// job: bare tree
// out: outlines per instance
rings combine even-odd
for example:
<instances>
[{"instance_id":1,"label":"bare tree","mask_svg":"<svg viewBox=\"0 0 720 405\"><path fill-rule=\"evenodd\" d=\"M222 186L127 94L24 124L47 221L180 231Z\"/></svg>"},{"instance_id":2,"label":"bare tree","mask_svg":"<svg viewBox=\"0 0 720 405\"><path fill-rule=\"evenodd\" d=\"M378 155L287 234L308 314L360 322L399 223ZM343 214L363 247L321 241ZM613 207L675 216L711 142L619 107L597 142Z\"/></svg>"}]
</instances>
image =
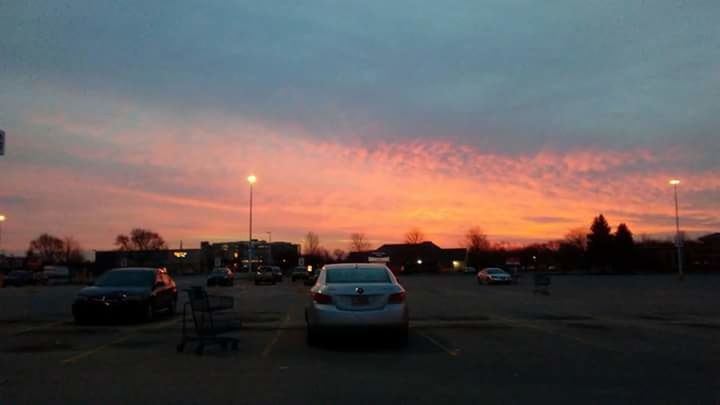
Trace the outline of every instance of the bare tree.
<instances>
[{"instance_id":1,"label":"bare tree","mask_svg":"<svg viewBox=\"0 0 720 405\"><path fill-rule=\"evenodd\" d=\"M84 258L82 254L82 249L78 241L71 237L67 235L64 239L64 259L65 263L69 264L73 264L82 263Z\"/></svg>"},{"instance_id":2,"label":"bare tree","mask_svg":"<svg viewBox=\"0 0 720 405\"><path fill-rule=\"evenodd\" d=\"M341 249L335 249L333 252L333 260L336 262L341 262L345 260L346 256L347 256L345 251Z\"/></svg>"},{"instance_id":3,"label":"bare tree","mask_svg":"<svg viewBox=\"0 0 720 405\"><path fill-rule=\"evenodd\" d=\"M351 241L350 246L350 250L353 252L360 252L370 250L371 245L369 241L364 233L352 233L350 236Z\"/></svg>"},{"instance_id":4,"label":"bare tree","mask_svg":"<svg viewBox=\"0 0 720 405\"><path fill-rule=\"evenodd\" d=\"M303 247L303 251L305 255L317 255L321 254L320 240L318 235L313 232L308 232L304 238Z\"/></svg>"},{"instance_id":5,"label":"bare tree","mask_svg":"<svg viewBox=\"0 0 720 405\"><path fill-rule=\"evenodd\" d=\"M116 237L115 245L119 246L119 250L128 251L159 250L168 248L163 238L157 233L150 230L140 228L136 228L131 231L130 235L121 234Z\"/></svg>"},{"instance_id":6,"label":"bare tree","mask_svg":"<svg viewBox=\"0 0 720 405\"><path fill-rule=\"evenodd\" d=\"M482 230L481 228L476 226L469 229L465 236L465 245L468 250L473 253L482 251L486 251L490 250L491 246L486 234Z\"/></svg>"},{"instance_id":7,"label":"bare tree","mask_svg":"<svg viewBox=\"0 0 720 405\"><path fill-rule=\"evenodd\" d=\"M30 257L37 257L45 264L56 264L61 262L63 258L65 245L62 239L46 233L45 233L30 242L27 254Z\"/></svg>"},{"instance_id":8,"label":"bare tree","mask_svg":"<svg viewBox=\"0 0 720 405\"><path fill-rule=\"evenodd\" d=\"M423 232L418 228L413 228L405 234L405 243L410 244L418 244L424 241L425 240L425 236Z\"/></svg>"},{"instance_id":9,"label":"bare tree","mask_svg":"<svg viewBox=\"0 0 720 405\"><path fill-rule=\"evenodd\" d=\"M564 243L584 251L587 249L587 233L584 227L580 227L578 228L574 228L569 230L564 237Z\"/></svg>"}]
</instances>

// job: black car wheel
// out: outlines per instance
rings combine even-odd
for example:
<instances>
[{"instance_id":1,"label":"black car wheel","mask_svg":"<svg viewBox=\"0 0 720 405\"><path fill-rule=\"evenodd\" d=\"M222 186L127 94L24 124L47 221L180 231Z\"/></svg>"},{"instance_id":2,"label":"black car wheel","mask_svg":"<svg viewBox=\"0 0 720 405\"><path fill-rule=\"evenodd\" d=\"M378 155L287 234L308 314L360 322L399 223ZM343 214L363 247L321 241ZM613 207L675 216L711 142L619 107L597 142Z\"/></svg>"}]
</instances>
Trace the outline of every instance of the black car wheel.
<instances>
[{"instance_id":1,"label":"black car wheel","mask_svg":"<svg viewBox=\"0 0 720 405\"><path fill-rule=\"evenodd\" d=\"M306 341L309 347L310 346L316 346L319 344L320 338L318 331L314 328L309 325L307 325L306 330Z\"/></svg>"},{"instance_id":2,"label":"black car wheel","mask_svg":"<svg viewBox=\"0 0 720 405\"><path fill-rule=\"evenodd\" d=\"M143 319L148 322L153 320L154 316L154 308L151 302L149 302L144 306L143 311Z\"/></svg>"},{"instance_id":3,"label":"black car wheel","mask_svg":"<svg viewBox=\"0 0 720 405\"><path fill-rule=\"evenodd\" d=\"M399 329L399 330L395 332L395 341L399 347L404 347L408 345L409 336L409 332L407 327L404 327Z\"/></svg>"},{"instance_id":4,"label":"black car wheel","mask_svg":"<svg viewBox=\"0 0 720 405\"><path fill-rule=\"evenodd\" d=\"M88 317L79 315L80 314L73 314L74 320L76 324L81 325L85 325L89 323L89 321Z\"/></svg>"}]
</instances>

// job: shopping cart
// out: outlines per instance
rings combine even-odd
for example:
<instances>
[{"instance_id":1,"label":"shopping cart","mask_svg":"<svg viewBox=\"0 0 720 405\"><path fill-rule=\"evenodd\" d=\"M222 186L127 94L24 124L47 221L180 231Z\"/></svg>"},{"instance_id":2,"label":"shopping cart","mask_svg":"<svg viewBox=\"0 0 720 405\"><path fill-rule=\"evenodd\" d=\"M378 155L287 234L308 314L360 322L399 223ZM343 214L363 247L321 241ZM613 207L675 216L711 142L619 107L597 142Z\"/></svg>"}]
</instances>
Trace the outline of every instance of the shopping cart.
<instances>
[{"instance_id":1,"label":"shopping cart","mask_svg":"<svg viewBox=\"0 0 720 405\"><path fill-rule=\"evenodd\" d=\"M238 349L238 339L220 335L227 331L219 327L215 315L220 312L227 311L234 307L234 298L230 296L224 296L208 295L206 291L201 287L192 287L185 290L188 295L188 300L183 307L182 337L180 342L177 346L177 352L183 352L187 342L196 342L195 353L201 355L206 345L219 345L223 350L227 350L229 346L234 350ZM191 335L187 324L190 317L194 325L195 334Z\"/></svg>"},{"instance_id":2,"label":"shopping cart","mask_svg":"<svg viewBox=\"0 0 720 405\"><path fill-rule=\"evenodd\" d=\"M546 274L534 274L533 280L534 282L534 286L533 293L535 294L539 293L545 295L550 295L550 291L549 289L551 282L550 276Z\"/></svg>"}]
</instances>

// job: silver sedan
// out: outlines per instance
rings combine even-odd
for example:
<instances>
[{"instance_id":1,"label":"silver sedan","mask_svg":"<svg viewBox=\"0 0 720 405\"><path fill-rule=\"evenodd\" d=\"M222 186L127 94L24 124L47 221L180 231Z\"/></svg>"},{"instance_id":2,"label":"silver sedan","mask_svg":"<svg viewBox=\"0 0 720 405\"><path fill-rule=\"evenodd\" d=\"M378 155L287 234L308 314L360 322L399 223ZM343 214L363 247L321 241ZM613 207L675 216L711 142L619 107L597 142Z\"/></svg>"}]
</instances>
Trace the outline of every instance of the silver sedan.
<instances>
[{"instance_id":1,"label":"silver sedan","mask_svg":"<svg viewBox=\"0 0 720 405\"><path fill-rule=\"evenodd\" d=\"M357 264L336 264L323 267L314 286L310 291L310 299L306 309L307 335L309 345L315 344L320 334L333 330L349 328L378 328L392 331L400 344L406 344L408 335L408 308L405 289L401 286L394 275L385 265L377 264L361 263Z\"/></svg>"}]
</instances>

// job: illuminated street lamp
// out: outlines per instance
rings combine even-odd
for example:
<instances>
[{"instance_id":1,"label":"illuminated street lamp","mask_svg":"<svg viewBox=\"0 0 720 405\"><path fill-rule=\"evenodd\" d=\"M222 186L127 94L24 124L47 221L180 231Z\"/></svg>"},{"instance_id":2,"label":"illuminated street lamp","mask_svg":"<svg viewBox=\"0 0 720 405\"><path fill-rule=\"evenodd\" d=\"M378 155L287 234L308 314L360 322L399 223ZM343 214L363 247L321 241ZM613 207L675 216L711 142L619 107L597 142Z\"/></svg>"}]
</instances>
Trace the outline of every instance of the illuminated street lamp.
<instances>
[{"instance_id":1,"label":"illuminated street lamp","mask_svg":"<svg viewBox=\"0 0 720 405\"><path fill-rule=\"evenodd\" d=\"M677 190L679 183L680 185L680 180L676 179L669 180L669 184L673 186L674 194L675 209L675 213L676 233L675 240L677 251L677 258L678 276L680 279L684 279L683 267L682 246L683 244L681 239L679 221L679 217L678 194Z\"/></svg>"},{"instance_id":2,"label":"illuminated street lamp","mask_svg":"<svg viewBox=\"0 0 720 405\"><path fill-rule=\"evenodd\" d=\"M6 219L6 217L4 215L0 214L0 254L2 251L2 224Z\"/></svg>"},{"instance_id":3,"label":"illuminated street lamp","mask_svg":"<svg viewBox=\"0 0 720 405\"><path fill-rule=\"evenodd\" d=\"M253 185L256 183L257 179L255 175L250 175L247 179L250 185L249 210L249 226L248 261L248 271L252 273L252 225L253 217L252 213L253 203Z\"/></svg>"}]
</instances>

